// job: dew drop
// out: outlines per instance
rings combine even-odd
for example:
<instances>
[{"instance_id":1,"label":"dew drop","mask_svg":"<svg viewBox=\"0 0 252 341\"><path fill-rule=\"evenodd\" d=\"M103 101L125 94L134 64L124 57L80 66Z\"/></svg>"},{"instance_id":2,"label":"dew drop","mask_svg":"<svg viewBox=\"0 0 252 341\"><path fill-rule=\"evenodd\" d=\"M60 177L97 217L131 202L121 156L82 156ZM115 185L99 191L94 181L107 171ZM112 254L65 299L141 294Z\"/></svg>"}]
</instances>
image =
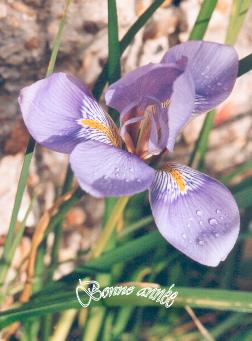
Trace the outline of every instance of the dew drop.
<instances>
[{"instance_id":1,"label":"dew drop","mask_svg":"<svg viewBox=\"0 0 252 341\"><path fill-rule=\"evenodd\" d=\"M189 222L187 225L188 228L191 226Z\"/></svg>"},{"instance_id":2,"label":"dew drop","mask_svg":"<svg viewBox=\"0 0 252 341\"><path fill-rule=\"evenodd\" d=\"M216 209L216 213L219 214L221 213L221 210L220 209Z\"/></svg>"},{"instance_id":3,"label":"dew drop","mask_svg":"<svg viewBox=\"0 0 252 341\"><path fill-rule=\"evenodd\" d=\"M219 219L224 220L224 217L222 216L219 217L221 218Z\"/></svg>"},{"instance_id":4,"label":"dew drop","mask_svg":"<svg viewBox=\"0 0 252 341\"><path fill-rule=\"evenodd\" d=\"M181 235L183 239L186 239L186 235L187 234L183 233Z\"/></svg>"},{"instance_id":5,"label":"dew drop","mask_svg":"<svg viewBox=\"0 0 252 341\"><path fill-rule=\"evenodd\" d=\"M201 246L202 246L206 243L202 240L198 240L198 244Z\"/></svg>"},{"instance_id":6,"label":"dew drop","mask_svg":"<svg viewBox=\"0 0 252 341\"><path fill-rule=\"evenodd\" d=\"M198 210L196 211L196 215L201 216L202 216L202 211Z\"/></svg>"},{"instance_id":7,"label":"dew drop","mask_svg":"<svg viewBox=\"0 0 252 341\"><path fill-rule=\"evenodd\" d=\"M216 225L218 224L217 220L214 218L210 218L208 221L211 226Z\"/></svg>"},{"instance_id":8,"label":"dew drop","mask_svg":"<svg viewBox=\"0 0 252 341\"><path fill-rule=\"evenodd\" d=\"M217 85L220 86L223 84L221 82L217 82Z\"/></svg>"},{"instance_id":9,"label":"dew drop","mask_svg":"<svg viewBox=\"0 0 252 341\"><path fill-rule=\"evenodd\" d=\"M108 178L105 174L103 177L104 180L107 180Z\"/></svg>"},{"instance_id":10,"label":"dew drop","mask_svg":"<svg viewBox=\"0 0 252 341\"><path fill-rule=\"evenodd\" d=\"M139 179L135 180L139 183L141 183L141 180Z\"/></svg>"},{"instance_id":11,"label":"dew drop","mask_svg":"<svg viewBox=\"0 0 252 341\"><path fill-rule=\"evenodd\" d=\"M219 233L215 233L214 235L217 239L219 237Z\"/></svg>"},{"instance_id":12,"label":"dew drop","mask_svg":"<svg viewBox=\"0 0 252 341\"><path fill-rule=\"evenodd\" d=\"M203 221L201 220L200 219L199 223L202 227L203 224Z\"/></svg>"},{"instance_id":13,"label":"dew drop","mask_svg":"<svg viewBox=\"0 0 252 341\"><path fill-rule=\"evenodd\" d=\"M130 172L133 172L133 168L131 166L129 169Z\"/></svg>"}]
</instances>

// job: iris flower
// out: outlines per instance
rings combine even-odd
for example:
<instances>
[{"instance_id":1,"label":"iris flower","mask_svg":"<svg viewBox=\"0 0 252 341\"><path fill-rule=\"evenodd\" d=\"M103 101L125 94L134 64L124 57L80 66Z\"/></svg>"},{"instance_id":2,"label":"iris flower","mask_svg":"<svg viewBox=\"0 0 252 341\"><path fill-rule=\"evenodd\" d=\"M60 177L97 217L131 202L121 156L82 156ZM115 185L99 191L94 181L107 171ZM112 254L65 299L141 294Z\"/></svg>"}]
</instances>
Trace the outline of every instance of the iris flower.
<instances>
[{"instance_id":1,"label":"iris flower","mask_svg":"<svg viewBox=\"0 0 252 341\"><path fill-rule=\"evenodd\" d=\"M204 265L215 266L225 259L234 245L238 235L240 222L238 207L230 191L221 183L205 174L186 166L168 162L155 169L150 166L151 158L160 154L164 151L172 152L178 132L191 118L214 107L227 98L233 88L238 70L238 58L234 49L230 46L201 41L191 41L173 47L164 56L160 63L146 65L131 72L110 86L105 95L107 105L116 109L120 114L120 130L114 123L109 115L103 111L85 85L72 76L62 73L56 73L23 89L20 94L19 101L24 121L30 133L38 143L57 152L70 153L70 165L82 189L96 197L126 196L149 190L149 198L154 220L160 232L167 241L187 256Z\"/></svg>"}]
</instances>

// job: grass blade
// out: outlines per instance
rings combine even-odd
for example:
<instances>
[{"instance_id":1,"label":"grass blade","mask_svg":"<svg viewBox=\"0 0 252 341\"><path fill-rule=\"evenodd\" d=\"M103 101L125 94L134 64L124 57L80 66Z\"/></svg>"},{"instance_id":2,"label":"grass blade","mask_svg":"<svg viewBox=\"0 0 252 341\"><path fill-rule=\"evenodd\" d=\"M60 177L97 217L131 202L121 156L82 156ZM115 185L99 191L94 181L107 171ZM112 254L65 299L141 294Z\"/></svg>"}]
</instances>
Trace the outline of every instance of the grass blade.
<instances>
[{"instance_id":1,"label":"grass blade","mask_svg":"<svg viewBox=\"0 0 252 341\"><path fill-rule=\"evenodd\" d=\"M109 84L110 84L118 80L120 77L121 72L120 67L120 46L118 38L118 21L117 16L116 1L114 0L108 0L108 55L108 80Z\"/></svg>"},{"instance_id":2,"label":"grass blade","mask_svg":"<svg viewBox=\"0 0 252 341\"><path fill-rule=\"evenodd\" d=\"M189 39L190 40L201 40L203 37L206 31L213 12L215 8L217 1L218 0L214 0L208 1L210 0L204 0L204 1L201 6L198 16L190 34Z\"/></svg>"},{"instance_id":3,"label":"grass blade","mask_svg":"<svg viewBox=\"0 0 252 341\"><path fill-rule=\"evenodd\" d=\"M225 311L233 311L245 313L252 313L252 293L248 292L229 290L208 289L184 287L177 287L172 291L177 291L178 295L175 300L172 309L175 307L184 307L186 304L193 308L210 309ZM35 304L28 303L21 307L0 313L0 327L3 328L16 321L22 321L31 317L38 317L46 314L69 309L79 309L80 305L75 294L75 287L71 291L65 292L64 296L50 301L45 300ZM92 301L92 306L123 307L141 307L160 306L160 303L155 301L135 294L140 287L136 286L134 294L127 296L120 295L104 299L97 302ZM168 290L168 288L160 288L164 289Z\"/></svg>"},{"instance_id":4,"label":"grass blade","mask_svg":"<svg viewBox=\"0 0 252 341\"><path fill-rule=\"evenodd\" d=\"M245 16L247 13L251 3L251 0L233 0L228 28L227 30L226 43L232 45L234 44L239 33L245 18Z\"/></svg>"},{"instance_id":5,"label":"grass blade","mask_svg":"<svg viewBox=\"0 0 252 341\"><path fill-rule=\"evenodd\" d=\"M120 47L120 56L122 55L125 50L133 40L135 36L139 31L146 23L154 13L162 4L165 0L155 0L147 9L136 21L130 28L119 43ZM100 97L103 90L108 80L108 63L106 63L96 82L94 86L93 93L95 98L97 99Z\"/></svg>"},{"instance_id":6,"label":"grass blade","mask_svg":"<svg viewBox=\"0 0 252 341\"><path fill-rule=\"evenodd\" d=\"M15 200L8 232L5 243L4 250L3 259L3 263L6 261L4 256L9 249L13 241L18 214L21 204L26 184L29 173L29 169L35 147L35 141L30 137L25 154L20 176L17 189ZM66 0L66 3L63 15L59 25L59 28L56 37L54 41L51 55L48 67L46 76L50 75L53 71L58 52L63 31L67 15L67 13L71 0Z\"/></svg>"},{"instance_id":7,"label":"grass blade","mask_svg":"<svg viewBox=\"0 0 252 341\"><path fill-rule=\"evenodd\" d=\"M249 54L249 55L240 60L239 63L238 77L239 77L250 71L251 71L252 67L252 54Z\"/></svg>"}]
</instances>

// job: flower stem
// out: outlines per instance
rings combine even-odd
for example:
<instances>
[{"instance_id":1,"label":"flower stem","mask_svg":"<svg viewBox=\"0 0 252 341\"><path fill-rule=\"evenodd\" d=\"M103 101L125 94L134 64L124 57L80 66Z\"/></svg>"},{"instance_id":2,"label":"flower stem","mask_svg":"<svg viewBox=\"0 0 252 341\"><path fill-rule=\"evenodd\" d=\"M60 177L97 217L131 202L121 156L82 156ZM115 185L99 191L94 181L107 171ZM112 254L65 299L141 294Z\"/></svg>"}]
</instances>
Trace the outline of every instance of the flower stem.
<instances>
[{"instance_id":1,"label":"flower stem","mask_svg":"<svg viewBox=\"0 0 252 341\"><path fill-rule=\"evenodd\" d=\"M99 256L103 251L111 235L127 204L129 199L129 197L123 197L118 199L117 203L115 205L110 217L107 222L91 254L91 258L95 258Z\"/></svg>"}]
</instances>

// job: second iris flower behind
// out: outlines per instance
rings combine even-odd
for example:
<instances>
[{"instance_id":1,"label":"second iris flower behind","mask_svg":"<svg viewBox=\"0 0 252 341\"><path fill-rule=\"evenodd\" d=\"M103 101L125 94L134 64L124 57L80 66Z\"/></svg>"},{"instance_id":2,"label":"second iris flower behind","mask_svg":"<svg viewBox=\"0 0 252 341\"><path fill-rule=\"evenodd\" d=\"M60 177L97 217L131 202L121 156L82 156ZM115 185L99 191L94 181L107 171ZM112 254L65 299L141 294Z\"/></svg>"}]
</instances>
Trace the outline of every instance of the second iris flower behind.
<instances>
[{"instance_id":1,"label":"second iris flower behind","mask_svg":"<svg viewBox=\"0 0 252 341\"><path fill-rule=\"evenodd\" d=\"M157 227L165 239L175 247L194 260L204 265L215 266L225 259L237 240L240 222L238 207L230 192L223 184L204 174L185 166L167 162L158 171L149 166L145 161L167 149L170 153L173 150L177 134L192 116L211 109L228 97L234 85L238 70L238 58L234 49L230 46L200 41L192 41L175 46L167 52L159 64L151 64L138 68L110 86L105 96L107 104L120 112L120 132L107 113L102 110L87 88L74 77L61 73L56 73L21 90L19 101L25 123L30 133L37 142L52 150L70 154L70 164L81 187L92 195L98 197L131 195L148 189L151 208Z\"/></svg>"}]
</instances>

